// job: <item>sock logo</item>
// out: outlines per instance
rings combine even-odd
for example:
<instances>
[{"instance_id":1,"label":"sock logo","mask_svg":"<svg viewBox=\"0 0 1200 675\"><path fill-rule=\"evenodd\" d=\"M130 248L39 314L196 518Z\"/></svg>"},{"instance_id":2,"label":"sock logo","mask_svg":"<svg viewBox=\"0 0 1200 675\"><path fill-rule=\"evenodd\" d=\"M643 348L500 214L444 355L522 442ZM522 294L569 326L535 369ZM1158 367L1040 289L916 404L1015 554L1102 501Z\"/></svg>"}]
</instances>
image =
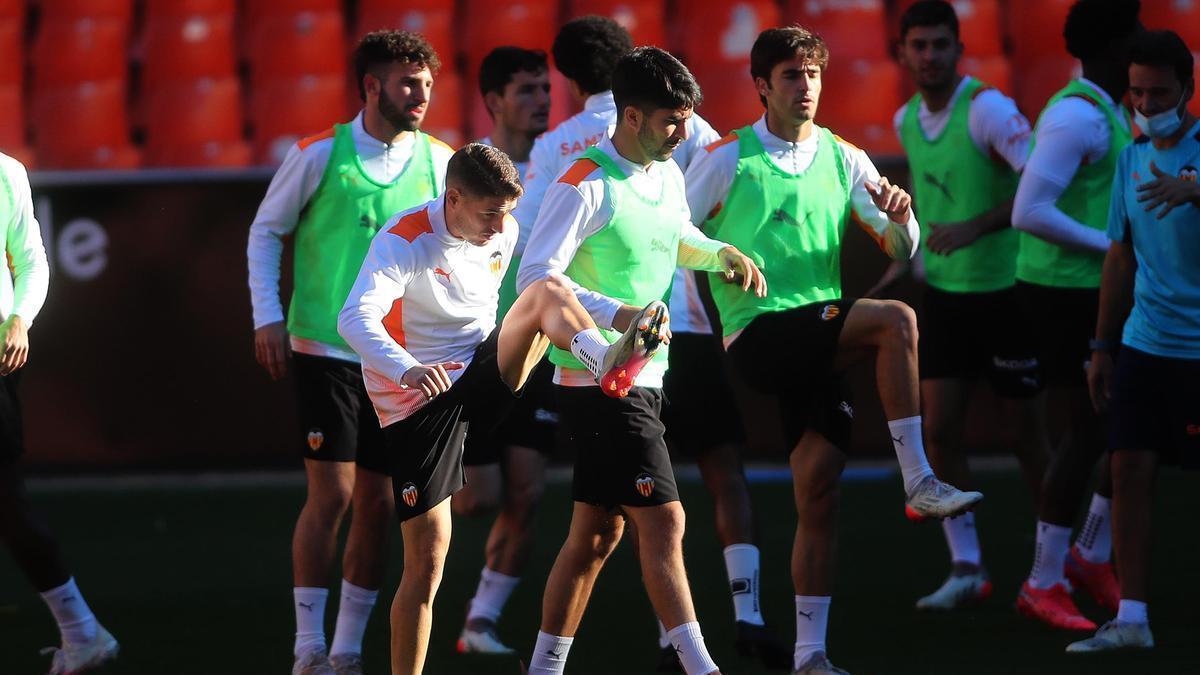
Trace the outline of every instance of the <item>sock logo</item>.
<instances>
[{"instance_id":1,"label":"sock logo","mask_svg":"<svg viewBox=\"0 0 1200 675\"><path fill-rule=\"evenodd\" d=\"M820 316L821 320L825 321L829 321L840 315L840 308L836 305L830 304L823 307Z\"/></svg>"},{"instance_id":2,"label":"sock logo","mask_svg":"<svg viewBox=\"0 0 1200 675\"><path fill-rule=\"evenodd\" d=\"M76 601L76 596L69 596L67 597L62 599L61 604L65 605L65 604Z\"/></svg>"},{"instance_id":3,"label":"sock logo","mask_svg":"<svg viewBox=\"0 0 1200 675\"><path fill-rule=\"evenodd\" d=\"M797 614L803 617L811 622L813 620L812 616L815 610L814 611L806 612L797 609Z\"/></svg>"},{"instance_id":4,"label":"sock logo","mask_svg":"<svg viewBox=\"0 0 1200 675\"><path fill-rule=\"evenodd\" d=\"M553 649L548 649L545 653L557 659L561 659L563 655L561 652L558 652Z\"/></svg>"},{"instance_id":5,"label":"sock logo","mask_svg":"<svg viewBox=\"0 0 1200 675\"><path fill-rule=\"evenodd\" d=\"M730 584L731 588L732 595L748 594L752 592L752 580L748 578L736 578L731 580Z\"/></svg>"},{"instance_id":6,"label":"sock logo","mask_svg":"<svg viewBox=\"0 0 1200 675\"><path fill-rule=\"evenodd\" d=\"M313 610L313 603L308 603L298 602L297 605L311 613Z\"/></svg>"},{"instance_id":7,"label":"sock logo","mask_svg":"<svg viewBox=\"0 0 1200 675\"><path fill-rule=\"evenodd\" d=\"M410 508L415 507L419 494L418 488L411 482L407 482L403 487L401 493L401 497L404 503Z\"/></svg>"},{"instance_id":8,"label":"sock logo","mask_svg":"<svg viewBox=\"0 0 1200 675\"><path fill-rule=\"evenodd\" d=\"M318 428L312 428L307 435L307 441L308 445L313 452L317 452L323 444L324 440L323 432Z\"/></svg>"},{"instance_id":9,"label":"sock logo","mask_svg":"<svg viewBox=\"0 0 1200 675\"><path fill-rule=\"evenodd\" d=\"M894 442L902 446L905 445L904 442L904 437L905 436L901 435L897 437L892 437L893 442Z\"/></svg>"},{"instance_id":10,"label":"sock logo","mask_svg":"<svg viewBox=\"0 0 1200 675\"><path fill-rule=\"evenodd\" d=\"M642 473L635 479L634 484L638 493L645 498L649 498L652 494L654 490L655 484L654 478L647 473Z\"/></svg>"}]
</instances>

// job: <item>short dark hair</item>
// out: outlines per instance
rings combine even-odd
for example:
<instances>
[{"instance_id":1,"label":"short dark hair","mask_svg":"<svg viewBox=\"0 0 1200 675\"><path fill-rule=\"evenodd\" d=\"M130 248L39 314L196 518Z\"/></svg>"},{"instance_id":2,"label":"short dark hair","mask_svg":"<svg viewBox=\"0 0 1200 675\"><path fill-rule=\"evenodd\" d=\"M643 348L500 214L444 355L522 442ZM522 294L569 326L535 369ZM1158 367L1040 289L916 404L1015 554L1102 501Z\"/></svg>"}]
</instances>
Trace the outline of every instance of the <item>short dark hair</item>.
<instances>
[{"instance_id":1,"label":"short dark hair","mask_svg":"<svg viewBox=\"0 0 1200 675\"><path fill-rule=\"evenodd\" d=\"M960 30L958 18L953 6L944 0L920 0L910 6L902 15L900 19L900 41L904 41L909 30L916 27L927 27L948 26L957 39L960 34Z\"/></svg>"},{"instance_id":2,"label":"short dark hair","mask_svg":"<svg viewBox=\"0 0 1200 675\"><path fill-rule=\"evenodd\" d=\"M750 61L750 70L753 78L763 78L769 82L771 72L776 65L799 56L805 60L817 64L824 70L828 65L830 56L828 47L819 34L798 25L770 28L759 34L751 50Z\"/></svg>"},{"instance_id":3,"label":"short dark hair","mask_svg":"<svg viewBox=\"0 0 1200 675\"><path fill-rule=\"evenodd\" d=\"M508 155L499 149L479 143L471 143L456 151L449 160L446 172L446 187L454 187L475 197L501 197L511 199L519 198L523 193L519 172Z\"/></svg>"},{"instance_id":4,"label":"short dark hair","mask_svg":"<svg viewBox=\"0 0 1200 675\"><path fill-rule=\"evenodd\" d=\"M682 62L664 50L650 46L635 48L618 61L612 75L612 90L619 117L626 107L633 106L646 113L659 109L695 108L704 100L699 85L691 73Z\"/></svg>"},{"instance_id":5,"label":"short dark hair","mask_svg":"<svg viewBox=\"0 0 1200 675\"><path fill-rule=\"evenodd\" d=\"M1063 30L1067 51L1074 57L1081 60L1094 58L1104 54L1113 42L1137 32L1141 27L1138 17L1141 4L1140 0L1079 0L1070 8Z\"/></svg>"},{"instance_id":6,"label":"short dark hair","mask_svg":"<svg viewBox=\"0 0 1200 675\"><path fill-rule=\"evenodd\" d=\"M503 95L505 88L512 80L514 75L520 72L541 73L548 69L546 52L539 50L531 50L514 46L501 46L495 48L485 56L480 65L479 76L479 85L481 96L491 92Z\"/></svg>"},{"instance_id":7,"label":"short dark hair","mask_svg":"<svg viewBox=\"0 0 1200 675\"><path fill-rule=\"evenodd\" d=\"M1171 68L1180 82L1186 85L1194 79L1194 58L1190 49L1178 34L1169 30L1156 30L1146 32L1138 37L1131 49L1131 63L1147 66Z\"/></svg>"},{"instance_id":8,"label":"short dark hair","mask_svg":"<svg viewBox=\"0 0 1200 675\"><path fill-rule=\"evenodd\" d=\"M590 15L570 20L562 26L555 38L552 48L555 66L565 77L575 82L586 94L595 94L612 89L612 73L618 61L633 49L633 41L628 31L609 17Z\"/></svg>"},{"instance_id":9,"label":"short dark hair","mask_svg":"<svg viewBox=\"0 0 1200 675\"><path fill-rule=\"evenodd\" d=\"M374 73L378 68L395 63L408 63L422 65L435 73L440 69L440 61L434 49L421 34L400 30L382 30L368 33L359 42L354 51L353 58L360 98L365 101L366 95L363 79L368 72Z\"/></svg>"}]
</instances>

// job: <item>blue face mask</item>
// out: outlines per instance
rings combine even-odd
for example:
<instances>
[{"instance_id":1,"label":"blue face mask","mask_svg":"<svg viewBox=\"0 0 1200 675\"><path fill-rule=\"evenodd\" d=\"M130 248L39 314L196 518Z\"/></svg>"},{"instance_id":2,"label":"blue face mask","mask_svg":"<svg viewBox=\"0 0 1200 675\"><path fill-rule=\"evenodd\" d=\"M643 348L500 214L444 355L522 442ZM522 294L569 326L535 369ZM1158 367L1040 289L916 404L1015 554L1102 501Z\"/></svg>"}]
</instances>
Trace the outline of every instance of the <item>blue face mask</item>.
<instances>
[{"instance_id":1,"label":"blue face mask","mask_svg":"<svg viewBox=\"0 0 1200 675\"><path fill-rule=\"evenodd\" d=\"M1178 131L1183 121L1183 108L1187 100L1187 89L1181 94L1180 101L1173 108L1149 117L1145 116L1141 111L1135 110L1135 120L1139 128L1151 138L1158 139L1170 137Z\"/></svg>"}]
</instances>

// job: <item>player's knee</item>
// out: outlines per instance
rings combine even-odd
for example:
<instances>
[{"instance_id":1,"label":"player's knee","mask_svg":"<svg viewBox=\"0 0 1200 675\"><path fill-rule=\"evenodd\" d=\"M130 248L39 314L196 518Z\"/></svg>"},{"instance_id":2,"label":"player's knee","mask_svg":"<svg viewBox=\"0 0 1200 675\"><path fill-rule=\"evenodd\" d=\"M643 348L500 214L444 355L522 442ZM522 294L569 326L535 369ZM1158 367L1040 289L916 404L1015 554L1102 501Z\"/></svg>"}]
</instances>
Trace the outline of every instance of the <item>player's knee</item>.
<instances>
[{"instance_id":1,"label":"player's knee","mask_svg":"<svg viewBox=\"0 0 1200 675\"><path fill-rule=\"evenodd\" d=\"M499 503L499 496L495 491L484 489L477 489L473 488L463 490L455 494L451 503L451 509L457 515L471 518L482 517L494 512L497 508Z\"/></svg>"},{"instance_id":2,"label":"player's knee","mask_svg":"<svg viewBox=\"0 0 1200 675\"><path fill-rule=\"evenodd\" d=\"M325 524L333 524L341 521L347 512L352 502L352 493L350 489L334 489L314 490L310 489L304 508L310 516Z\"/></svg>"},{"instance_id":3,"label":"player's knee","mask_svg":"<svg viewBox=\"0 0 1200 675\"><path fill-rule=\"evenodd\" d=\"M529 482L510 486L506 497L506 509L522 520L527 520L531 518L542 498L544 491L544 487L540 481L531 481Z\"/></svg>"},{"instance_id":4,"label":"player's knee","mask_svg":"<svg viewBox=\"0 0 1200 675\"><path fill-rule=\"evenodd\" d=\"M887 332L896 340L905 344L910 344L915 348L918 337L917 317L913 309L905 303L898 301L890 300L884 302L883 319Z\"/></svg>"}]
</instances>

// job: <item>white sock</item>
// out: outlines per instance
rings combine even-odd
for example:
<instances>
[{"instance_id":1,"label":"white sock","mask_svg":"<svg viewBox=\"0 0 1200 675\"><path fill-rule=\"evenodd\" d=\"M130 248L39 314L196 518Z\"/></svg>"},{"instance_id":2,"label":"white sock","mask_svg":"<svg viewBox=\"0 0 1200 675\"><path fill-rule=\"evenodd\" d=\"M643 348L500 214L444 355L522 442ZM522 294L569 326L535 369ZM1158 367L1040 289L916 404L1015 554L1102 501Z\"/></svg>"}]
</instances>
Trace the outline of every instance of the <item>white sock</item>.
<instances>
[{"instance_id":1,"label":"white sock","mask_svg":"<svg viewBox=\"0 0 1200 675\"><path fill-rule=\"evenodd\" d=\"M485 566L482 570L479 584L474 598L470 602L467 620L484 619L494 624L498 622L507 601L520 581L520 577L512 577L493 571Z\"/></svg>"},{"instance_id":2,"label":"white sock","mask_svg":"<svg viewBox=\"0 0 1200 675\"><path fill-rule=\"evenodd\" d=\"M1035 588L1044 590L1064 581L1064 566L1069 547L1071 528L1038 521L1034 564L1030 574L1029 583Z\"/></svg>"},{"instance_id":3,"label":"white sock","mask_svg":"<svg viewBox=\"0 0 1200 675\"><path fill-rule=\"evenodd\" d=\"M564 637L551 635L539 630L532 657L527 671L528 675L563 675L569 650L573 641L573 637Z\"/></svg>"},{"instance_id":4,"label":"white sock","mask_svg":"<svg viewBox=\"0 0 1200 675\"><path fill-rule=\"evenodd\" d=\"M671 642L664 624L659 620L655 619L659 630L659 648L666 648L671 646Z\"/></svg>"},{"instance_id":5,"label":"white sock","mask_svg":"<svg viewBox=\"0 0 1200 675\"><path fill-rule=\"evenodd\" d=\"M705 646L699 623L694 621L678 626L667 632L670 640L687 675L707 675L718 671L718 667L710 656Z\"/></svg>"},{"instance_id":6,"label":"white sock","mask_svg":"<svg viewBox=\"0 0 1200 675\"><path fill-rule=\"evenodd\" d=\"M889 421L888 426L902 474L906 494L910 494L924 478L934 474L928 462L923 445L922 430L922 417L916 416Z\"/></svg>"},{"instance_id":7,"label":"white sock","mask_svg":"<svg viewBox=\"0 0 1200 675\"><path fill-rule=\"evenodd\" d=\"M571 347L572 354L590 370L597 377L604 375L601 371L605 355L609 347L609 343L597 328L590 328L579 332L572 338Z\"/></svg>"},{"instance_id":8,"label":"white sock","mask_svg":"<svg viewBox=\"0 0 1200 675\"><path fill-rule=\"evenodd\" d=\"M1146 602L1125 599L1121 599L1116 620L1120 623L1135 623L1148 624L1148 607Z\"/></svg>"},{"instance_id":9,"label":"white sock","mask_svg":"<svg viewBox=\"0 0 1200 675\"><path fill-rule=\"evenodd\" d=\"M760 553L758 548L751 544L735 544L726 547L723 551L731 590L736 620L758 625L764 624L759 602L759 587Z\"/></svg>"},{"instance_id":10,"label":"white sock","mask_svg":"<svg viewBox=\"0 0 1200 675\"><path fill-rule=\"evenodd\" d=\"M950 550L952 563L969 563L977 566L981 565L981 552L975 524L975 518L973 513L967 513L961 516L953 518L947 518L942 521L943 530Z\"/></svg>"},{"instance_id":11,"label":"white sock","mask_svg":"<svg viewBox=\"0 0 1200 675\"><path fill-rule=\"evenodd\" d=\"M324 619L328 588L294 587L294 598L297 628L294 646L294 655L298 657L310 652L325 649Z\"/></svg>"},{"instance_id":12,"label":"white sock","mask_svg":"<svg viewBox=\"0 0 1200 675\"><path fill-rule=\"evenodd\" d=\"M60 630L63 644L79 645L90 642L96 638L97 624L95 617L80 592L73 577L64 584L40 594L53 615Z\"/></svg>"},{"instance_id":13,"label":"white sock","mask_svg":"<svg viewBox=\"0 0 1200 675\"><path fill-rule=\"evenodd\" d=\"M1098 564L1110 562L1111 554L1111 500L1097 493L1093 496L1086 521L1075 541L1075 545L1078 549L1081 556L1089 562Z\"/></svg>"},{"instance_id":14,"label":"white sock","mask_svg":"<svg viewBox=\"0 0 1200 675\"><path fill-rule=\"evenodd\" d=\"M794 667L798 668L817 651L825 651L825 645L831 596L803 596L795 595L797 636L794 653Z\"/></svg>"},{"instance_id":15,"label":"white sock","mask_svg":"<svg viewBox=\"0 0 1200 675\"><path fill-rule=\"evenodd\" d=\"M371 613L376 602L378 591L358 587L343 578L340 601L334 638L329 652L330 656L347 653L361 654L364 633Z\"/></svg>"}]
</instances>

